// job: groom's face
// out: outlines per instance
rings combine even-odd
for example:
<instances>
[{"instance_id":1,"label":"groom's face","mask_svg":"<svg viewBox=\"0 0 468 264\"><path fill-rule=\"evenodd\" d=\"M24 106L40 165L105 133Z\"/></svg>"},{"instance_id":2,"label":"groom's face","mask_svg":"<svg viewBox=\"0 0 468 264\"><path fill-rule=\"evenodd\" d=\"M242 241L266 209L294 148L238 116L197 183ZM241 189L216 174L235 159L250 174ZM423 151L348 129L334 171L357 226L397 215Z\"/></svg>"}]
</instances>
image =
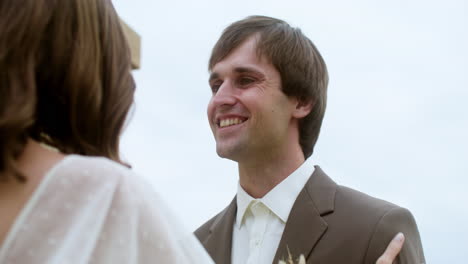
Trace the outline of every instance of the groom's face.
<instances>
[{"instance_id":1,"label":"groom's face","mask_svg":"<svg viewBox=\"0 0 468 264\"><path fill-rule=\"evenodd\" d=\"M236 48L225 58L213 66L209 82L212 90L212 97L209 103L207 111L209 123L216 141L217 152L219 156L240 162L262 155L267 155L277 147L288 143L292 112L295 106L294 101L286 96L281 90L281 78L279 73L273 65L267 60L263 56L259 57L256 48L257 38L254 36L249 38Z\"/></svg>"}]
</instances>

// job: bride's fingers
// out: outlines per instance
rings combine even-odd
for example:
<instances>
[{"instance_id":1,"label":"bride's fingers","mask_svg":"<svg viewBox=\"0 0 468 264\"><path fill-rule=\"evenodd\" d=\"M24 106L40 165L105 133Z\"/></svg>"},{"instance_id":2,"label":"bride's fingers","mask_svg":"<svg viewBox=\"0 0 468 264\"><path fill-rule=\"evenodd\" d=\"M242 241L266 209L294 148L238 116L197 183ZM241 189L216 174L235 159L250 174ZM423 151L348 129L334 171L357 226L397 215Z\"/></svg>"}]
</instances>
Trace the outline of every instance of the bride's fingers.
<instances>
[{"instance_id":1,"label":"bride's fingers","mask_svg":"<svg viewBox=\"0 0 468 264\"><path fill-rule=\"evenodd\" d=\"M401 250L405 239L403 233L398 233L392 240L386 249L383 255L377 260L376 264L392 264Z\"/></svg>"}]
</instances>

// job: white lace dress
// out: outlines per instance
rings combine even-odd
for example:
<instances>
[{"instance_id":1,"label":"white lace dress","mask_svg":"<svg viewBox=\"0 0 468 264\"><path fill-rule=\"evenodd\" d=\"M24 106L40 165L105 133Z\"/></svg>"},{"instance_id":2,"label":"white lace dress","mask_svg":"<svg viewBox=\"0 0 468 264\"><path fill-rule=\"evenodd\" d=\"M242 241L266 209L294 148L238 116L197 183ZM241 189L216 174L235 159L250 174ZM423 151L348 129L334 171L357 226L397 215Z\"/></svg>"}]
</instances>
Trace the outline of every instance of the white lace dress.
<instances>
[{"instance_id":1,"label":"white lace dress","mask_svg":"<svg viewBox=\"0 0 468 264\"><path fill-rule=\"evenodd\" d=\"M129 264L138 263L214 263L193 234L184 230L152 188L130 170L116 163L104 158L69 155L49 171L19 215L0 248L0 264L21 264L38 263L63 264L106 263L116 264L121 263Z\"/></svg>"}]
</instances>

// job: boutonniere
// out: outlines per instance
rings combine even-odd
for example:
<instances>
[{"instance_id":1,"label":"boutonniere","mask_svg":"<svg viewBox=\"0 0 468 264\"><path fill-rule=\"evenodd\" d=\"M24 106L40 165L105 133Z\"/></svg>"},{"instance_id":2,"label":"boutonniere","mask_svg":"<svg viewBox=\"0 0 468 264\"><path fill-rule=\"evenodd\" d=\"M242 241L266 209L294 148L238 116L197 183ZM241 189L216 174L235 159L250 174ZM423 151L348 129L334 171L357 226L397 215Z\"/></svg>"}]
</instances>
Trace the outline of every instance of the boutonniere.
<instances>
[{"instance_id":1,"label":"boutonniere","mask_svg":"<svg viewBox=\"0 0 468 264\"><path fill-rule=\"evenodd\" d=\"M287 248L288 252L288 256L287 260L279 260L279 263L277 264L306 264L306 261L304 255L302 254L297 258L297 262L296 260L295 262L289 249L289 248Z\"/></svg>"}]
</instances>

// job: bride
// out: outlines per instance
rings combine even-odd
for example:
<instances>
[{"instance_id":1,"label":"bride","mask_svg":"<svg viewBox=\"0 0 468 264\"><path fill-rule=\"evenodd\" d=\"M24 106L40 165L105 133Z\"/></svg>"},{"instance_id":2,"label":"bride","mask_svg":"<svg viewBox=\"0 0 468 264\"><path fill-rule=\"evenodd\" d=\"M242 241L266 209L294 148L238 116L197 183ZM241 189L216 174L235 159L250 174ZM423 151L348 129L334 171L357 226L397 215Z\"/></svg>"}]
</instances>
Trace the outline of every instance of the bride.
<instances>
[{"instance_id":1,"label":"bride","mask_svg":"<svg viewBox=\"0 0 468 264\"><path fill-rule=\"evenodd\" d=\"M1 0L0 5L0 216L0 263L55 263L59 264L76 263L213 263L193 234L184 230L158 195L119 158L119 137L133 99L135 85L130 70L130 54L111 0ZM389 263L402 245L391 244L382 264Z\"/></svg>"},{"instance_id":2,"label":"bride","mask_svg":"<svg viewBox=\"0 0 468 264\"><path fill-rule=\"evenodd\" d=\"M0 223L0 263L213 263L193 234L183 230L166 206L152 189L129 169L119 156L119 137L128 112L132 104L135 87L130 71L130 55L118 18L109 0L1 0L0 5L0 213L2 219Z\"/></svg>"}]
</instances>

